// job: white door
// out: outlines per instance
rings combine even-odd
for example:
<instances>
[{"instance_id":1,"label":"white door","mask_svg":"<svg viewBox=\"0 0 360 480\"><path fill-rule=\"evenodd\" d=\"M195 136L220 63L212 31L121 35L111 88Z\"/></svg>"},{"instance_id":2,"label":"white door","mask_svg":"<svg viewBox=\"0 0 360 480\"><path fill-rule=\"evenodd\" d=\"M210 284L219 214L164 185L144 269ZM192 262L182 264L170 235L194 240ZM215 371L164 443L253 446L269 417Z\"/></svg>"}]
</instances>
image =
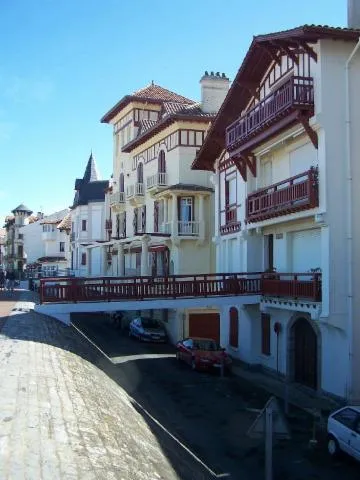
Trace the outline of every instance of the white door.
<instances>
[{"instance_id":1,"label":"white door","mask_svg":"<svg viewBox=\"0 0 360 480\"><path fill-rule=\"evenodd\" d=\"M308 272L312 269L321 268L321 233L320 229L313 229L311 230L305 230L297 232L293 232L291 235L291 245L292 265L291 270L295 273L303 273Z\"/></svg>"}]
</instances>

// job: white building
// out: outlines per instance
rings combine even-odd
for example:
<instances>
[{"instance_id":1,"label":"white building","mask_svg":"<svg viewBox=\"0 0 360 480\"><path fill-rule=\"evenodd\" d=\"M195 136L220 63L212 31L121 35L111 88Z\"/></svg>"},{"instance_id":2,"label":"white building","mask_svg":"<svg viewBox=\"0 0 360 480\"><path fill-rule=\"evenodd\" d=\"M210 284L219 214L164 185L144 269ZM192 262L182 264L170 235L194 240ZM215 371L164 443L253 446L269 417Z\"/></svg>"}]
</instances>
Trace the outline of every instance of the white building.
<instances>
[{"instance_id":1,"label":"white building","mask_svg":"<svg viewBox=\"0 0 360 480\"><path fill-rule=\"evenodd\" d=\"M6 234L6 229L4 228L0 228L0 269L4 269L5 265L5 252Z\"/></svg>"},{"instance_id":2,"label":"white building","mask_svg":"<svg viewBox=\"0 0 360 480\"><path fill-rule=\"evenodd\" d=\"M216 268L218 272L264 272L260 285L261 301L257 306L243 305L234 298L234 305L221 310L221 342L234 356L250 364L258 364L304 386L354 400L360 400L359 351L356 344L360 339L360 298L358 286L360 281L360 221L357 213L360 206L360 189L356 187L360 172L360 98L359 94L360 68L359 30L312 26L303 26L292 30L254 37L250 47L226 98L193 165L195 169L214 170L216 211L215 222Z\"/></svg>"},{"instance_id":3,"label":"white building","mask_svg":"<svg viewBox=\"0 0 360 480\"><path fill-rule=\"evenodd\" d=\"M12 215L6 216L4 225L6 232L5 251L4 262L6 270L14 269L18 277L22 277L26 263L26 259L24 252L23 238L20 232L21 227L34 221L37 218L30 215L34 213L23 204L21 204L12 211Z\"/></svg>"},{"instance_id":4,"label":"white building","mask_svg":"<svg viewBox=\"0 0 360 480\"><path fill-rule=\"evenodd\" d=\"M191 166L197 151L201 146L210 123L225 97L229 87L229 79L223 74L205 73L201 80L201 102L196 102L152 83L144 88L124 97L102 118L102 122L112 124L114 146L112 182L106 199L108 241L101 246L90 245L88 251L104 250L102 256L109 258L106 273L115 276L166 276L170 274L195 274L201 272L212 272L215 267L214 249L211 239L213 228L213 189L208 172L192 172ZM188 332L195 334L207 318L218 317L218 313L211 310L173 310L168 316L168 330L174 341Z\"/></svg>"},{"instance_id":5,"label":"white building","mask_svg":"<svg viewBox=\"0 0 360 480\"><path fill-rule=\"evenodd\" d=\"M89 245L103 242L105 239L105 191L109 186L109 182L101 180L99 175L94 157L91 153L82 179L76 179L75 186L75 195L71 211L71 232L70 236L71 246L71 269L76 276L94 276L103 274L107 264L107 260L102 249L91 249L87 248ZM68 220L65 225L59 226L68 229Z\"/></svg>"},{"instance_id":6,"label":"white building","mask_svg":"<svg viewBox=\"0 0 360 480\"><path fill-rule=\"evenodd\" d=\"M65 274L67 269L70 255L69 246L69 239L65 232L59 230L58 226L63 220L69 212L68 208L63 210L46 216L38 213L36 220L19 228L19 233L22 239L24 255L27 261L27 268L35 267L35 270L47 276L61 274Z\"/></svg>"}]
</instances>

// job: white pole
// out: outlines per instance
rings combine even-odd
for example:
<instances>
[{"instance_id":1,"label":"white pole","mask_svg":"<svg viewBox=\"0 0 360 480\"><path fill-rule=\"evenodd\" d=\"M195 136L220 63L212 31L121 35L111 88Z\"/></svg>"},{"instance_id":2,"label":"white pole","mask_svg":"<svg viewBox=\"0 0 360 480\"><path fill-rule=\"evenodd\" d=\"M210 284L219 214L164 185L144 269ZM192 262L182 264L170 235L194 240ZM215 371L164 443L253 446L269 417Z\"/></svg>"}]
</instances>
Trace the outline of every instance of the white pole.
<instances>
[{"instance_id":1,"label":"white pole","mask_svg":"<svg viewBox=\"0 0 360 480\"><path fill-rule=\"evenodd\" d=\"M273 477L272 472L272 457L273 429L272 420L273 420L272 416L273 412L271 406L266 408L265 413L265 480L272 480Z\"/></svg>"}]
</instances>

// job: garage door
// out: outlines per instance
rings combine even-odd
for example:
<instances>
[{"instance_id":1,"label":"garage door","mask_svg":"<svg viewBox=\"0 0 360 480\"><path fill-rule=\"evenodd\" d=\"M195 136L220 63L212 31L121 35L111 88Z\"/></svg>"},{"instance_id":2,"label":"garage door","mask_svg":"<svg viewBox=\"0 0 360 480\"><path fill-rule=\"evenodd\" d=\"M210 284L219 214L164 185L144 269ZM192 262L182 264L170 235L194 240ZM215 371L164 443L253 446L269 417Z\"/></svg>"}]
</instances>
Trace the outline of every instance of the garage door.
<instances>
[{"instance_id":1,"label":"garage door","mask_svg":"<svg viewBox=\"0 0 360 480\"><path fill-rule=\"evenodd\" d=\"M321 240L320 229L314 229L312 230L306 230L292 233L292 271L294 272L303 273L308 272L310 269L321 268Z\"/></svg>"},{"instance_id":2,"label":"garage door","mask_svg":"<svg viewBox=\"0 0 360 480\"><path fill-rule=\"evenodd\" d=\"M211 338L219 343L220 339L220 315L217 313L206 313L202 314L189 314L189 337L200 337Z\"/></svg>"}]
</instances>

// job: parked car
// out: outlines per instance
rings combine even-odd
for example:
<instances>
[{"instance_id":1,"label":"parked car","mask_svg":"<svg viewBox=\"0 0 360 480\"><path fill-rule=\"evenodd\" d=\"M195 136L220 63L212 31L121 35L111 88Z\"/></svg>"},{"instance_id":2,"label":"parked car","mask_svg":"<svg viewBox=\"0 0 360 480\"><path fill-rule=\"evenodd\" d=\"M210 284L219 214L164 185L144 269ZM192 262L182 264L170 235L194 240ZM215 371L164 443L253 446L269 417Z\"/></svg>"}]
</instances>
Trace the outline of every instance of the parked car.
<instances>
[{"instance_id":1,"label":"parked car","mask_svg":"<svg viewBox=\"0 0 360 480\"><path fill-rule=\"evenodd\" d=\"M328 439L328 452L332 457L336 457L340 452L344 452L360 461L360 406L346 406L334 412L329 416L327 425Z\"/></svg>"},{"instance_id":2,"label":"parked car","mask_svg":"<svg viewBox=\"0 0 360 480\"><path fill-rule=\"evenodd\" d=\"M129 327L129 336L137 338L144 341L165 342L167 341L167 333L165 329L161 323L157 320L149 318L143 317L138 317L131 321Z\"/></svg>"},{"instance_id":3,"label":"parked car","mask_svg":"<svg viewBox=\"0 0 360 480\"><path fill-rule=\"evenodd\" d=\"M226 371L231 371L232 361L230 356L226 353L224 348L220 347L213 339L192 337L184 339L178 342L176 346L177 350L176 355L177 360L187 362L193 370L203 370L220 369L223 364Z\"/></svg>"}]
</instances>

